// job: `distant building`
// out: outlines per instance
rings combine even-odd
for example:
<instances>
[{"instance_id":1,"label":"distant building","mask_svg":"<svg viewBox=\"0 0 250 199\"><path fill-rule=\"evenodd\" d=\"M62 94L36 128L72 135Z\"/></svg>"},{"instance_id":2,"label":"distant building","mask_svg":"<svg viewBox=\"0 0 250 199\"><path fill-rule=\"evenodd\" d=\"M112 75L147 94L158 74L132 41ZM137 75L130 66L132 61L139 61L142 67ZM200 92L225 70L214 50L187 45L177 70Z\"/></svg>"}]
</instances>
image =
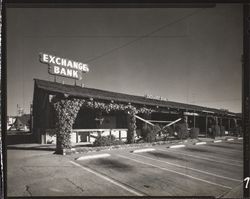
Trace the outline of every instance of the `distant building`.
<instances>
[{"instance_id":1,"label":"distant building","mask_svg":"<svg viewBox=\"0 0 250 199\"><path fill-rule=\"evenodd\" d=\"M7 119L7 130L10 130L14 128L14 123L16 119L16 116L8 116Z\"/></svg>"},{"instance_id":2,"label":"distant building","mask_svg":"<svg viewBox=\"0 0 250 199\"><path fill-rule=\"evenodd\" d=\"M31 125L30 118L30 114L25 114L21 116L11 117L8 118L8 128L6 129L10 130L30 131L28 130L30 130L30 123Z\"/></svg>"}]
</instances>

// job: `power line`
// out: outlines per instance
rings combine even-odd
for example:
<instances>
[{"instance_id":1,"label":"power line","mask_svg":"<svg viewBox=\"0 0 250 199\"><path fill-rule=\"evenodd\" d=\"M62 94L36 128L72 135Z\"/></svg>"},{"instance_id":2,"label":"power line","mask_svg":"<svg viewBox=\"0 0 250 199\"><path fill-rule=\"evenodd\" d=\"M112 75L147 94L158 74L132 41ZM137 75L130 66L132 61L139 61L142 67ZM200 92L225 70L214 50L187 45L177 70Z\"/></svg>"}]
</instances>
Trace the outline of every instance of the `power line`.
<instances>
[{"instance_id":1,"label":"power line","mask_svg":"<svg viewBox=\"0 0 250 199\"><path fill-rule=\"evenodd\" d=\"M180 22L181 21L186 19L197 14L201 11L205 9L206 8L201 8L203 9L198 9L191 13L171 22L160 27L144 35L140 36L139 36L135 39L128 42L120 46L116 47L101 54L97 56L86 61L84 62L88 63L92 62L96 60L114 52L120 49L128 46L136 42L148 37L153 34L160 31L165 28L169 26L173 25Z\"/></svg>"}]
</instances>

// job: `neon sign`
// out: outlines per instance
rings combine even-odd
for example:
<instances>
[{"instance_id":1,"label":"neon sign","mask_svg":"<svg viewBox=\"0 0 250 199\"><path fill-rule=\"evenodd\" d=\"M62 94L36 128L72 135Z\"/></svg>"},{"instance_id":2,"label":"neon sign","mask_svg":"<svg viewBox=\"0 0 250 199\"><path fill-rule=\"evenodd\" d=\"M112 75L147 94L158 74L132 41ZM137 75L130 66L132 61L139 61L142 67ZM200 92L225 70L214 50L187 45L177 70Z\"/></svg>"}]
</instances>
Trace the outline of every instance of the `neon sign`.
<instances>
[{"instance_id":1,"label":"neon sign","mask_svg":"<svg viewBox=\"0 0 250 199\"><path fill-rule=\"evenodd\" d=\"M49 65L49 73L53 75L56 75L71 78L80 80L82 79L82 75L83 71L85 73L89 72L89 70L88 65L81 62L74 61L56 56L44 53L40 53L40 61Z\"/></svg>"}]
</instances>

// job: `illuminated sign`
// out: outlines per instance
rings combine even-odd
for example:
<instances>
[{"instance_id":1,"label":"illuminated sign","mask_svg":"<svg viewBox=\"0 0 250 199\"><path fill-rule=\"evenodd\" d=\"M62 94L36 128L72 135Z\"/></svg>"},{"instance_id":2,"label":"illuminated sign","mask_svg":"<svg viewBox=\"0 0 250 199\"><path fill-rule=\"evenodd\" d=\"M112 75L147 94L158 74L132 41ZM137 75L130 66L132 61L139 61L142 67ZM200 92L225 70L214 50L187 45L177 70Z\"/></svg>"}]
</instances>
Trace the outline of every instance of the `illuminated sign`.
<instances>
[{"instance_id":1,"label":"illuminated sign","mask_svg":"<svg viewBox=\"0 0 250 199\"><path fill-rule=\"evenodd\" d=\"M68 77L81 80L82 78L82 72L79 70L72 69L60 66L54 65L53 66L49 66L49 73L54 75L65 76L63 77Z\"/></svg>"},{"instance_id":2,"label":"illuminated sign","mask_svg":"<svg viewBox=\"0 0 250 199\"><path fill-rule=\"evenodd\" d=\"M82 79L82 75L83 71L85 73L89 72L89 69L87 64L84 64L80 62L74 61L64 58L58 57L56 56L43 53L40 53L40 61L49 65L49 73L53 75L57 75L65 77L72 78L80 80Z\"/></svg>"}]
</instances>

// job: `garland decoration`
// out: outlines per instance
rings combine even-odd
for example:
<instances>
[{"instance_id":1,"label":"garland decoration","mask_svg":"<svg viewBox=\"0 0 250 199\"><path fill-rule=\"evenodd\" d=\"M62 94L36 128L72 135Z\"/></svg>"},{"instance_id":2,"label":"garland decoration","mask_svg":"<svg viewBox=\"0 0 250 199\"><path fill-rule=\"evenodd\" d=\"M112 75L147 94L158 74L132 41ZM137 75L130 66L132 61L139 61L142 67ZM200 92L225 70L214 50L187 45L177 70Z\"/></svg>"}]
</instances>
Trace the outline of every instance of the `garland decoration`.
<instances>
[{"instance_id":1,"label":"garland decoration","mask_svg":"<svg viewBox=\"0 0 250 199\"><path fill-rule=\"evenodd\" d=\"M93 100L93 98L88 100L84 99L71 98L68 96L60 97L55 95L52 100L53 105L56 112L57 120L56 124L57 144L57 152L62 154L63 149L71 148L71 131L76 118L78 113L80 109L86 107L92 109L98 109L107 113L114 111L123 111L128 114L128 132L127 139L128 143L134 143L134 136L136 132L136 121L135 114L142 113L149 114L155 111L154 109L144 107L140 108L137 108L129 103L129 104L114 103L112 100L110 103L98 102Z\"/></svg>"},{"instance_id":2,"label":"garland decoration","mask_svg":"<svg viewBox=\"0 0 250 199\"><path fill-rule=\"evenodd\" d=\"M112 111L126 111L128 114L128 112L132 114L136 114L141 113L150 114L156 110L153 109L144 107L140 108L137 108L133 106L130 104L126 105L124 104L111 102L111 103L98 102L96 101L91 100L89 101L85 101L83 105L83 107L85 107L93 109L99 109L107 113L111 112Z\"/></svg>"}]
</instances>

